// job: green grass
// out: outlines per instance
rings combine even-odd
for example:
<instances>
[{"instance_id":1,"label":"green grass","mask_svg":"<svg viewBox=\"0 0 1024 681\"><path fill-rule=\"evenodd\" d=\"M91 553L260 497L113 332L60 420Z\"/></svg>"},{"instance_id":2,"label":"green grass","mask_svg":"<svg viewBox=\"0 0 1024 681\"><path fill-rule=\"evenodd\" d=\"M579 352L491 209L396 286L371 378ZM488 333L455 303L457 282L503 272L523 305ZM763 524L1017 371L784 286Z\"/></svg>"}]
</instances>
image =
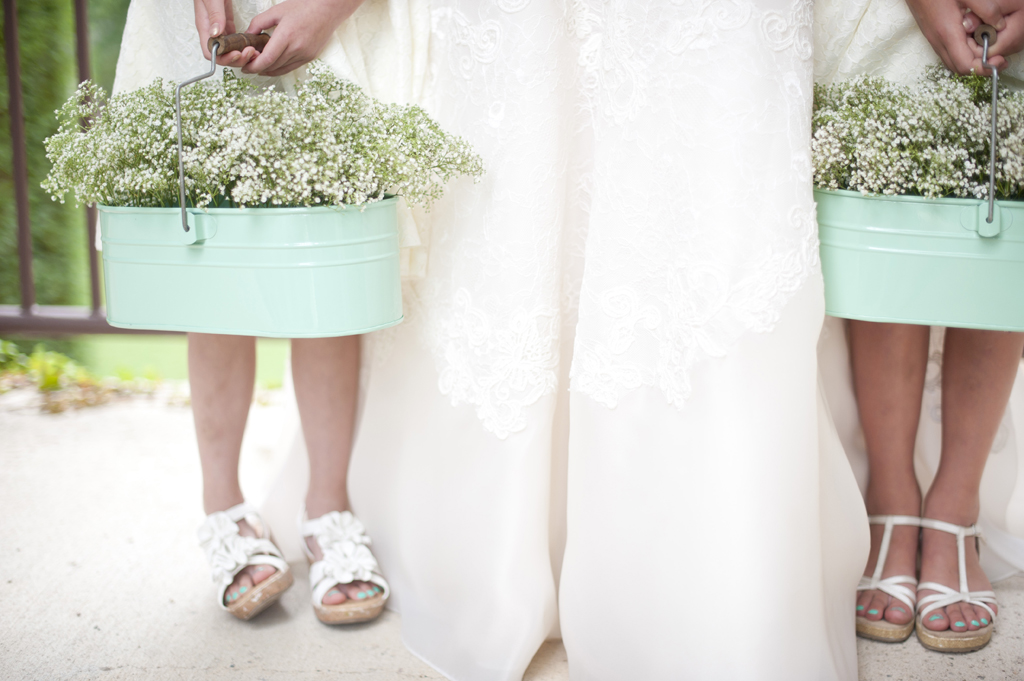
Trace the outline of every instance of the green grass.
<instances>
[{"instance_id":1,"label":"green grass","mask_svg":"<svg viewBox=\"0 0 1024 681\"><path fill-rule=\"evenodd\" d=\"M78 337L76 345L76 353L81 363L91 372L99 377L111 376L124 378L141 377L175 380L187 379L187 339L183 336L148 336L95 335ZM288 341L279 339L257 339L257 382L261 387L276 388L282 385L284 371L288 350Z\"/></svg>"}]
</instances>

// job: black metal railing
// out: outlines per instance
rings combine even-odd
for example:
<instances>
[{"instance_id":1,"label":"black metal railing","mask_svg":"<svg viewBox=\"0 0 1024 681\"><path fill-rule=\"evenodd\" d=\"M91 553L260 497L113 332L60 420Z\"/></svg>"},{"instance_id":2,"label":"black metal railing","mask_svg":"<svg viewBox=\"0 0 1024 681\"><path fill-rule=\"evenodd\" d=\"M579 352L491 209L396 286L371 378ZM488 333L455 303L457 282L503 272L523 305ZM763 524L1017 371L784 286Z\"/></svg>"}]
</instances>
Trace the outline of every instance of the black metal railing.
<instances>
[{"instance_id":1,"label":"black metal railing","mask_svg":"<svg viewBox=\"0 0 1024 681\"><path fill-rule=\"evenodd\" d=\"M107 322L101 301L99 261L96 248L97 213L93 206L86 208L87 242L90 283L90 306L41 306L36 304L32 260L32 236L30 216L26 138L22 89L16 0L3 0L5 51L8 78L10 130L13 166L14 190L17 218L17 240L20 289L20 305L0 305L0 335L14 334L51 335L104 333L139 333L134 331L112 327ZM79 81L90 78L87 0L73 0L75 9L76 49Z\"/></svg>"}]
</instances>

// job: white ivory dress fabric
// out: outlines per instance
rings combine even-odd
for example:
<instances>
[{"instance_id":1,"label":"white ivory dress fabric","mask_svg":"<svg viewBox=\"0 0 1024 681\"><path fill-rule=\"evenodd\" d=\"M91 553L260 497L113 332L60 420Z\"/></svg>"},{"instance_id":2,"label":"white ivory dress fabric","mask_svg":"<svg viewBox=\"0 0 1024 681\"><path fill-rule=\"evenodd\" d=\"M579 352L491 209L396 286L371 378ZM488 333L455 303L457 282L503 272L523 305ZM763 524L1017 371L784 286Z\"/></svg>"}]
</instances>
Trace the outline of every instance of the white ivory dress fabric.
<instances>
[{"instance_id":1,"label":"white ivory dress fabric","mask_svg":"<svg viewBox=\"0 0 1024 681\"><path fill-rule=\"evenodd\" d=\"M912 86L928 66L942 64L919 29L904 0L817 0L815 7L815 79L821 83L840 82L863 73ZM986 465L982 482L980 524L987 542L980 558L990 579L997 580L1024 569L1024 456L1015 432L1024 430L1024 371L1019 371L1007 410ZM855 401L845 328L841 320L829 318L821 337L819 359L827 397L845 449L862 489L866 489L868 474L867 455ZM934 327L932 333L927 379L915 453L915 465L922 490L927 490L937 470L941 452L941 373L943 328ZM1019 54L1012 57L1000 80L1014 88L1024 82L1024 60Z\"/></svg>"},{"instance_id":2,"label":"white ivory dress fabric","mask_svg":"<svg viewBox=\"0 0 1024 681\"><path fill-rule=\"evenodd\" d=\"M430 212L428 276L407 287L408 322L370 340L371 362L350 481L353 503L374 537L376 552L392 584L408 647L456 680L518 680L544 638L561 633L573 679L854 679L856 671L852 608L868 545L866 519L851 473L816 393L815 349L823 311L810 183L811 17L807 2L463 2L432 2L434 55L430 107L443 125L467 137L484 156L488 172L480 183L458 182ZM735 646L735 623L759 634Z\"/></svg>"},{"instance_id":3,"label":"white ivory dress fabric","mask_svg":"<svg viewBox=\"0 0 1024 681\"><path fill-rule=\"evenodd\" d=\"M466 137L483 156L488 174L479 182L456 181L430 211L415 216L422 277L405 282L406 323L367 337L361 413L350 477L351 498L390 584L408 648L454 680L518 680L545 638L563 636L573 679L855 679L853 604L869 541L863 504L819 388L815 349L823 318L809 151L812 63L811 1L805 0L372 0L355 17L376 29L340 34L324 53L330 63L383 98L421 103L448 129ZM126 33L164 19L164 3L135 1ZM277 490L301 498L301 440ZM279 538L297 509L267 515ZM121 60L149 59L142 46Z\"/></svg>"}]
</instances>

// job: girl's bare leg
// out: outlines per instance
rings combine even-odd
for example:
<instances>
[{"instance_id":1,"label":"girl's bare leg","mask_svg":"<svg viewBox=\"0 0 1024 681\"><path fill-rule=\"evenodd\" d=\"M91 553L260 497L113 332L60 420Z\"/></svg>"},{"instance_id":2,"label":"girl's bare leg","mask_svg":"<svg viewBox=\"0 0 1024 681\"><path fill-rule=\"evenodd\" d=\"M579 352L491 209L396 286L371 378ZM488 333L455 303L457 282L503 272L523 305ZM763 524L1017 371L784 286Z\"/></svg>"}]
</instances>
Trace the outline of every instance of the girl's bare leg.
<instances>
[{"instance_id":1,"label":"girl's bare leg","mask_svg":"<svg viewBox=\"0 0 1024 681\"><path fill-rule=\"evenodd\" d=\"M914 474L913 453L919 420L928 356L929 326L879 323L850 320L849 331L855 390L868 453L870 477L865 501L869 515L919 515L921 511L921 493ZM918 540L918 528L897 525L894 529L882 576L915 575ZM882 619L899 624L909 623L914 616L904 603L880 591L874 590L858 593L857 614L874 621ZM874 572L881 545L883 526L871 525L871 548L865 574L870 575Z\"/></svg>"},{"instance_id":2,"label":"girl's bare leg","mask_svg":"<svg viewBox=\"0 0 1024 681\"><path fill-rule=\"evenodd\" d=\"M1000 423L1005 412L1024 346L1024 334L992 331L950 328L946 331L942 382L942 457L935 479L926 497L924 511L926 517L961 525L971 525L977 521L980 507L979 492L982 473ZM959 589L956 538L948 533L925 529L922 534L921 581L931 581ZM975 631L988 623L989 613L982 608L965 604L956 604L928 615L923 625L931 630ZM969 587L973 592L992 588L979 563L975 543L966 541L966 564ZM921 591L922 596L935 592Z\"/></svg>"},{"instance_id":3,"label":"girl's bare leg","mask_svg":"<svg viewBox=\"0 0 1024 681\"><path fill-rule=\"evenodd\" d=\"M228 509L244 501L238 479L238 464L242 440L253 393L255 374L255 339L251 337L192 333L188 335L188 357L192 407L202 470L204 510L207 514ZM225 594L225 598L232 597L271 576L277 570L269 565L250 566L238 574ZM244 520L239 525L241 535L254 536L255 532Z\"/></svg>"},{"instance_id":4,"label":"girl's bare leg","mask_svg":"<svg viewBox=\"0 0 1024 681\"><path fill-rule=\"evenodd\" d=\"M360 347L358 335L332 338L292 340L292 368L296 394L310 465L310 478L306 501L306 510L311 519L332 511L350 510L347 491L347 474L352 445L358 391ZM374 586L368 583L356 582L346 585L337 585L322 598L325 605L341 603ZM308 538L307 543L317 560L323 556L314 538Z\"/></svg>"}]
</instances>

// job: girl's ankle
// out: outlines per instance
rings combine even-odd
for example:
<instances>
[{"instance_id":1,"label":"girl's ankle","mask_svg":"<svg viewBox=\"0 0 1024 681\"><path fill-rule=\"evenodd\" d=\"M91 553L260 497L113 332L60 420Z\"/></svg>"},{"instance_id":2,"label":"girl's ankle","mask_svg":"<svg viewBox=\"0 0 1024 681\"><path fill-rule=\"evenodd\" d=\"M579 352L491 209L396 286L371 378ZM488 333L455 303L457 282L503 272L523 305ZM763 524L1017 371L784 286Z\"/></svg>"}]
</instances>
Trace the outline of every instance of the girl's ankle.
<instances>
[{"instance_id":1,"label":"girl's ankle","mask_svg":"<svg viewBox=\"0 0 1024 681\"><path fill-rule=\"evenodd\" d=\"M925 499L923 515L928 518L952 523L957 525L968 526L977 522L980 509L980 501L978 495L967 494L956 491L952 493L946 493L942 490L937 490L932 489Z\"/></svg>"},{"instance_id":2,"label":"girl's ankle","mask_svg":"<svg viewBox=\"0 0 1024 681\"><path fill-rule=\"evenodd\" d=\"M922 508L922 497L916 484L907 489L894 490L890 488L879 491L869 486L865 496L865 504L869 515L896 515L919 516Z\"/></svg>"}]
</instances>

